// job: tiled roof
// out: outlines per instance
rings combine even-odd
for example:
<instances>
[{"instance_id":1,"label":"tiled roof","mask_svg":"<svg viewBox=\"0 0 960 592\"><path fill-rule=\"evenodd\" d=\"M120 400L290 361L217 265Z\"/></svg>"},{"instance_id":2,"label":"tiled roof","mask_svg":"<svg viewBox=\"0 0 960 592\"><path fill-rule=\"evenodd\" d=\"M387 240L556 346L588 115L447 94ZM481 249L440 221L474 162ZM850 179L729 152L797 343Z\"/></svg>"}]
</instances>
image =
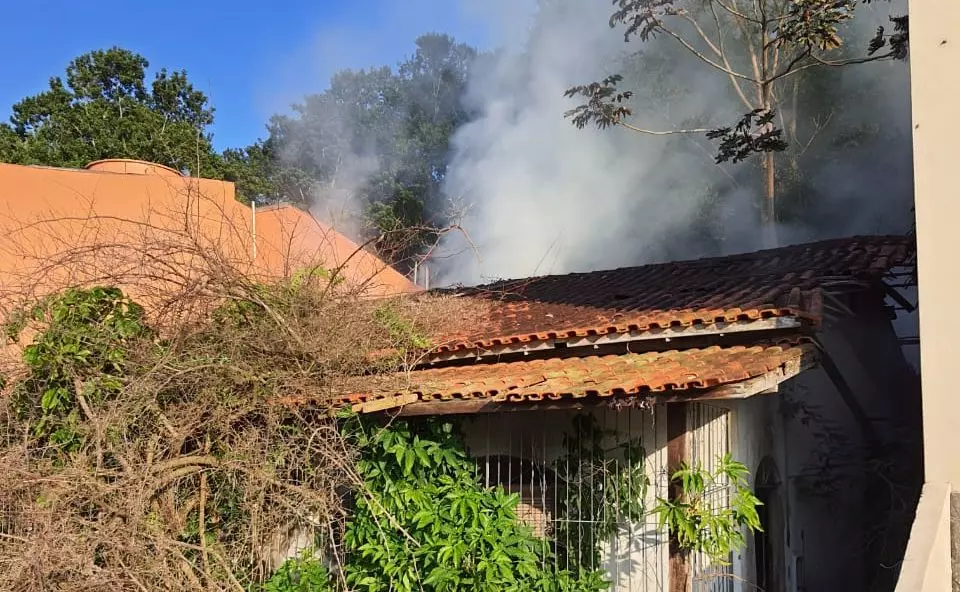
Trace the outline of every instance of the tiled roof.
<instances>
[{"instance_id":1,"label":"tiled roof","mask_svg":"<svg viewBox=\"0 0 960 592\"><path fill-rule=\"evenodd\" d=\"M484 399L494 402L529 402L593 396L638 395L678 390L705 389L759 377L812 353L811 344L770 345L720 347L634 354L542 359L536 360L427 369L392 376L379 383L367 377L362 383L364 390L345 398L344 403L356 404L384 401L375 411L418 401L445 401L469 399Z\"/></svg>"},{"instance_id":2,"label":"tiled roof","mask_svg":"<svg viewBox=\"0 0 960 592\"><path fill-rule=\"evenodd\" d=\"M891 268L905 263L913 255L913 241L903 236L863 236L792 246L737 255L592 272L504 281L479 287L453 290L458 295L479 300L483 304L480 318L468 328L434 337L438 353L527 343L540 340L564 339L675 327L791 316L816 322L820 320L823 290L833 285L878 278Z\"/></svg>"}]
</instances>

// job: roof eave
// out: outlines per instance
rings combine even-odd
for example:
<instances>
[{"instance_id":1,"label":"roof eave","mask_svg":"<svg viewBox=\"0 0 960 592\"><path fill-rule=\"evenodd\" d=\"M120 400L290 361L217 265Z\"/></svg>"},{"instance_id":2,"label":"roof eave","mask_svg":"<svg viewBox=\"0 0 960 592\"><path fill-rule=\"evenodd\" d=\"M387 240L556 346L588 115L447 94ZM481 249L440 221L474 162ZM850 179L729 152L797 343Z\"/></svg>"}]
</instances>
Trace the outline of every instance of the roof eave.
<instances>
[{"instance_id":1,"label":"roof eave","mask_svg":"<svg viewBox=\"0 0 960 592\"><path fill-rule=\"evenodd\" d=\"M631 394L608 396L598 396L525 402L513 402L497 401L485 398L422 401L414 392L352 404L352 410L357 413L368 414L388 411L399 416L470 415L503 412L576 410L597 407L606 407L618 409L632 407L649 408L656 404L669 403L711 401L733 401L778 392L780 384L819 364L819 352L814 348L806 348L801 357L787 362L774 370L753 378L704 389L674 389L659 393L642 396Z\"/></svg>"},{"instance_id":2,"label":"roof eave","mask_svg":"<svg viewBox=\"0 0 960 592\"><path fill-rule=\"evenodd\" d=\"M597 348L601 346L638 342L661 341L672 349L679 348L681 340L714 336L720 338L733 334L757 333L786 330L798 330L817 324L812 320L797 316L780 316L750 320L742 320L660 328L565 338L533 339L500 345L486 346L479 344L471 348L463 347L429 354L424 361L424 366L442 362L526 354L563 348Z\"/></svg>"}]
</instances>

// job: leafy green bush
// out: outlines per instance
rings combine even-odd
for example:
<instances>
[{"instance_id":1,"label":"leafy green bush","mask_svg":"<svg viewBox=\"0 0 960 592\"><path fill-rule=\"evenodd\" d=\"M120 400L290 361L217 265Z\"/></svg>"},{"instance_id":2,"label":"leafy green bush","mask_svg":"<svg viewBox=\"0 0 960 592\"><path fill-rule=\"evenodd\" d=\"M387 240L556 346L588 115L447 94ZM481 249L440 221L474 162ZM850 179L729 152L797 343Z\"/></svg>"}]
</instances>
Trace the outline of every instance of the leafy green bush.
<instances>
[{"instance_id":1,"label":"leafy green bush","mask_svg":"<svg viewBox=\"0 0 960 592\"><path fill-rule=\"evenodd\" d=\"M29 379L17 385L15 406L21 417L33 421L34 436L48 440L66 451L76 450L81 442L77 431L80 411L77 405L95 405L120 392L127 367L128 348L136 341L152 335L145 322L143 308L129 299L119 289L110 287L95 287L87 289L70 289L49 298L32 309L29 316L21 314L15 317L16 326L7 326L8 335L16 338L30 319L43 324L43 329L23 351L23 358L29 370Z\"/></svg>"},{"instance_id":2,"label":"leafy green bush","mask_svg":"<svg viewBox=\"0 0 960 592\"><path fill-rule=\"evenodd\" d=\"M358 495L344 541L347 551L345 574L349 588L366 592L423 590L428 591L592 591L606 589L609 585L598 571L577 577L567 570L557 571L548 541L537 537L516 518L518 496L505 493L502 487L484 488L478 478L475 462L469 458L452 424L435 421L416 423L398 422L386 427L372 429L355 423L352 432L362 456L357 468L365 487Z\"/></svg>"},{"instance_id":3,"label":"leafy green bush","mask_svg":"<svg viewBox=\"0 0 960 592\"><path fill-rule=\"evenodd\" d=\"M329 592L334 589L331 584L331 577L326 566L308 553L300 557L286 561L259 590L263 592Z\"/></svg>"}]
</instances>

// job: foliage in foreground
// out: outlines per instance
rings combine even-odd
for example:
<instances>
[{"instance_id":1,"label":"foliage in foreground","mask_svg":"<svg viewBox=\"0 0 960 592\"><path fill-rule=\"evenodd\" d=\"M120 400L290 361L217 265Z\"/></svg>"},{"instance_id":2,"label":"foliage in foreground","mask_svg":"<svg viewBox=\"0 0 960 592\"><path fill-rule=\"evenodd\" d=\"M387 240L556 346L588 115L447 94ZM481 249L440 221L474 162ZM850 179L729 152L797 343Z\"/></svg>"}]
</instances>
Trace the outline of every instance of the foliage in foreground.
<instances>
[{"instance_id":1,"label":"foliage in foreground","mask_svg":"<svg viewBox=\"0 0 960 592\"><path fill-rule=\"evenodd\" d=\"M24 364L11 368L0 423L0 532L0 589L44 589L68 590L236 589L264 581L277 567L275 550L285 548L285 534L297 529L323 528L342 520L341 491L361 485L354 472L354 450L346 443L329 412L343 381L364 372L398 370L408 359L371 362L370 352L400 348L414 356L413 347L393 341L398 333L377 319L377 305L346 294L326 273L307 273L275 286L247 284L234 277L220 285L229 295L209 319L160 333L151 330L142 309L115 288L71 289L8 319L7 334L25 340ZM396 305L392 312L407 328L419 324L412 308ZM409 328L402 339L418 333Z\"/></svg>"},{"instance_id":2,"label":"foliage in foreground","mask_svg":"<svg viewBox=\"0 0 960 592\"><path fill-rule=\"evenodd\" d=\"M362 454L357 466L364 483L346 530L346 582L350 589L368 592L428 590L497 591L507 589L522 591L590 591L606 589L608 585L599 570L575 576L568 570L558 570L549 544L516 518L518 496L505 493L502 487L486 488L479 482L475 462L469 458L452 423L432 422L415 424L402 422L377 430L356 429L353 438Z\"/></svg>"},{"instance_id":3,"label":"foliage in foreground","mask_svg":"<svg viewBox=\"0 0 960 592\"><path fill-rule=\"evenodd\" d=\"M601 546L620 526L593 513L614 502L635 522L654 511L686 549L702 552L719 561L743 544L742 527L756 528L756 500L746 492L743 466L726 457L718 474L684 468L673 477L682 484L683 497L648 510L642 448L625 443L621 471L608 465L611 452L601 446L604 434L587 416L578 416L572 428L588 438L565 438L569 451L561 481L569 485L558 521L596 524L595 530L567 534L567 548L558 549L517 518L518 496L483 485L454 425L437 421L376 425L351 416L331 417L335 404L317 393L336 394L339 381L364 372L396 370L427 343L419 330L423 322L401 304L365 303L331 293L333 279L312 269L276 286L251 285L222 304L207 322L170 336L152 330L142 309L116 288L71 289L48 298L6 324L8 334L17 338L30 326L37 331L24 350L25 374L13 377L1 430L0 469L11 478L0 483L4 536L0 541L0 586L19 590L38 580L61 589L244 589L283 592L339 590L379 591L526 591L593 592L609 588L598 558ZM274 550L285 551L283 534L295 529L311 531L321 555L309 554L277 566ZM706 499L721 481L734 487L734 506L716 509ZM277 400L309 395L315 399L310 407L277 404ZM371 362L369 353L387 348L400 353L388 362ZM558 551L590 559L581 563L561 560ZM344 492L352 491L352 503L344 506Z\"/></svg>"}]
</instances>

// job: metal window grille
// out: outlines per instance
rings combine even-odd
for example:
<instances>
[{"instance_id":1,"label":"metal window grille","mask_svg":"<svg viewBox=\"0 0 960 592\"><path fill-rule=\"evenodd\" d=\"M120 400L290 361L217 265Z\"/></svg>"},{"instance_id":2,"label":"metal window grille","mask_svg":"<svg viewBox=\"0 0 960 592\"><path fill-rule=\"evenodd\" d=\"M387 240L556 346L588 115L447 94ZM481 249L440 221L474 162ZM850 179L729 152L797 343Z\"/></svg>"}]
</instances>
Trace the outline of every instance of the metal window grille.
<instances>
[{"instance_id":1,"label":"metal window grille","mask_svg":"<svg viewBox=\"0 0 960 592\"><path fill-rule=\"evenodd\" d=\"M477 461L480 478L489 487L499 486L519 496L518 518L528 524L549 548L553 570L577 572L600 570L613 583L612 590L627 592L652 592L667 589L668 537L658 529L657 518L649 513L658 496L666 495L666 426L657 421L663 410L660 405L655 409L600 409L587 412L553 411L493 414L471 418L463 425L467 448ZM638 514L638 508L629 501L636 498L647 511Z\"/></svg>"},{"instance_id":2,"label":"metal window grille","mask_svg":"<svg viewBox=\"0 0 960 592\"><path fill-rule=\"evenodd\" d=\"M687 427L689 436L690 458L692 466L699 465L711 472L717 471L720 457L731 451L730 418L732 413L727 409L703 403L688 406ZM733 568L733 557L729 557L727 566L713 564L703 554L694 553L691 559L692 592L733 592L735 582ZM728 483L724 480L719 482L706 493L706 500L712 508L719 509L728 507L730 503Z\"/></svg>"},{"instance_id":3,"label":"metal window grille","mask_svg":"<svg viewBox=\"0 0 960 592\"><path fill-rule=\"evenodd\" d=\"M656 516L650 512L659 496L667 496L666 435L664 405L649 409L599 409L587 411L552 411L494 414L469 418L463 426L468 450L477 461L480 478L486 486L499 486L519 496L518 518L531 527L550 549L555 571L600 570L613 583L611 590L619 592L653 592L667 589L669 550L667 532L659 530ZM704 404L689 406L688 426L691 461L713 471L720 456L730 450L730 410ZM704 557L694 554L691 566L694 592L725 592L734 590L733 566L715 566ZM727 489L718 486L708 493L710 502L720 508L729 503ZM630 495L642 492L644 511L638 520L631 519ZM640 471L629 471L635 466L625 454L628 447L642 448ZM637 479L645 480L644 487L638 487Z\"/></svg>"}]
</instances>

